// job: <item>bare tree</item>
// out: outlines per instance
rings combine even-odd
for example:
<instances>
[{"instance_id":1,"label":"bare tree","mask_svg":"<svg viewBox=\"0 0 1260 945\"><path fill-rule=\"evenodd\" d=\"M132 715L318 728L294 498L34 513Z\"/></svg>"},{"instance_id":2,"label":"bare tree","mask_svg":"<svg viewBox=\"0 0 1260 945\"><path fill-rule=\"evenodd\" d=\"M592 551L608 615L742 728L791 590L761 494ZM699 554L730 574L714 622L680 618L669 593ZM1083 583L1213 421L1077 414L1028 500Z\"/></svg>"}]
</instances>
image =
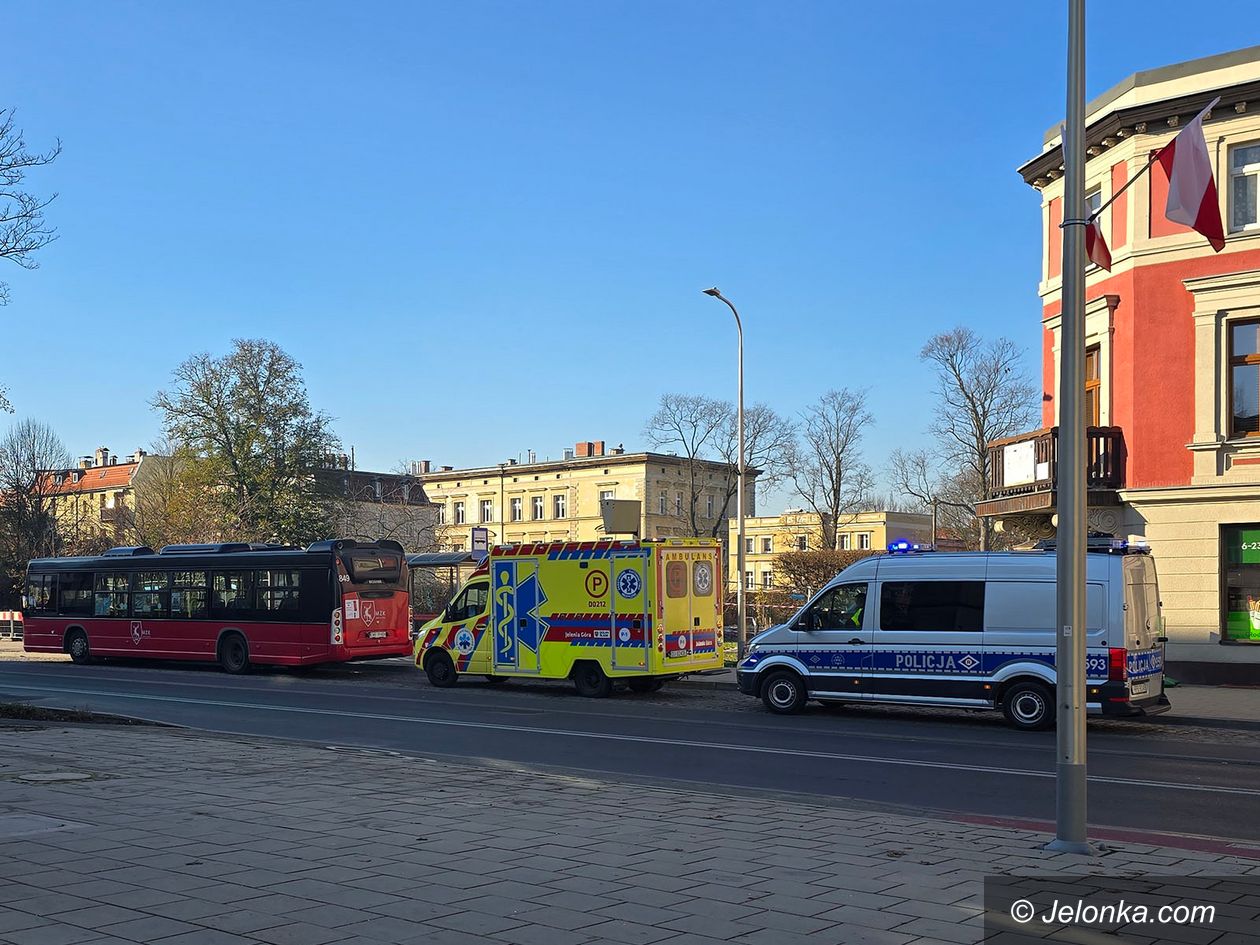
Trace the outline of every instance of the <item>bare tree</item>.
<instances>
[{"instance_id":1,"label":"bare tree","mask_svg":"<svg viewBox=\"0 0 1260 945\"><path fill-rule=\"evenodd\" d=\"M732 403L697 395L667 394L662 396L657 412L649 419L644 433L653 447L673 449L683 458L688 482L680 524L692 536L725 537L726 524L738 490L738 414ZM744 411L746 470L756 470L755 479L759 486L772 486L785 477L794 434L794 424L764 404L755 404ZM702 520L701 501L713 469L705 463L722 463L719 500L714 516L706 522ZM751 498L753 491L750 487L747 494Z\"/></svg>"},{"instance_id":2,"label":"bare tree","mask_svg":"<svg viewBox=\"0 0 1260 945\"><path fill-rule=\"evenodd\" d=\"M811 406L804 411L799 440L790 461L789 474L796 492L812 511L819 515L826 548L839 549L839 528L869 504L874 486L873 474L860 455L861 441L873 418L868 410L865 391L845 389L827 391Z\"/></svg>"},{"instance_id":3,"label":"bare tree","mask_svg":"<svg viewBox=\"0 0 1260 945\"><path fill-rule=\"evenodd\" d=\"M24 420L12 426L0 441L0 596L10 605L16 602L25 566L30 558L54 555L58 550L58 535L54 500L60 486L55 472L70 467L70 455L57 434L46 424L32 420Z\"/></svg>"},{"instance_id":4,"label":"bare tree","mask_svg":"<svg viewBox=\"0 0 1260 945\"><path fill-rule=\"evenodd\" d=\"M213 474L224 517L224 530L239 540L276 540L301 544L327 535L331 526L330 496L325 493L326 481L318 475L339 447L328 416L311 409L299 364L271 341L236 339L231 353L217 358L203 352L188 359L175 369L171 391L159 391L152 404L163 413L167 436L188 446Z\"/></svg>"},{"instance_id":5,"label":"bare tree","mask_svg":"<svg viewBox=\"0 0 1260 945\"><path fill-rule=\"evenodd\" d=\"M975 517L975 507L985 496L989 475L989 443L1027 430L1036 418L1038 392L1023 369L1021 349L1006 337L986 341L969 328L959 327L931 338L921 351L920 358L934 367L938 384L938 399L930 432L938 447L933 460L925 453L894 455L893 472L894 483L906 494L929 503L934 496L949 508L963 512L960 532L974 532L978 546L987 551L992 541L992 523Z\"/></svg>"},{"instance_id":6,"label":"bare tree","mask_svg":"<svg viewBox=\"0 0 1260 945\"><path fill-rule=\"evenodd\" d=\"M144 456L133 482L135 506L130 539L135 544L159 548L165 545L221 541L231 536L224 534L219 493L222 486L215 481L213 465L198 456L191 447L167 436L153 443L148 454Z\"/></svg>"},{"instance_id":7,"label":"bare tree","mask_svg":"<svg viewBox=\"0 0 1260 945\"><path fill-rule=\"evenodd\" d=\"M703 492L703 461L714 454L724 431L729 428L732 409L730 403L699 395L663 394L657 410L647 422L644 433L649 443L656 448L674 448L683 460L688 483L682 525L692 537L706 534L700 522L700 497ZM713 529L720 527L714 522Z\"/></svg>"},{"instance_id":8,"label":"bare tree","mask_svg":"<svg viewBox=\"0 0 1260 945\"><path fill-rule=\"evenodd\" d=\"M55 238L55 232L45 223L43 211L57 194L42 199L26 191L23 186L28 171L53 162L62 150L59 140L50 150L41 153L28 151L22 131L14 125L14 112L10 109L0 109L0 258L7 259L26 269L34 269L39 266L33 255ZM0 280L0 307L9 301L8 284ZM12 413L12 408L5 396L5 389L0 386L0 410Z\"/></svg>"}]
</instances>

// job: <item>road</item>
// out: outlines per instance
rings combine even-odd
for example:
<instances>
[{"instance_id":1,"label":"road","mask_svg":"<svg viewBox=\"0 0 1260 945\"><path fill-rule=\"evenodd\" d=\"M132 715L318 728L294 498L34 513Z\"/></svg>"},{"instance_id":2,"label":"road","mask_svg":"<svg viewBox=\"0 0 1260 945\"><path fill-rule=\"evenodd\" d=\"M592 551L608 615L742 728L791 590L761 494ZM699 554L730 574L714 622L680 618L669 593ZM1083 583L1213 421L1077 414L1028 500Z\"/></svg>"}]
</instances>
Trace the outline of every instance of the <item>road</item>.
<instances>
[{"instance_id":1,"label":"road","mask_svg":"<svg viewBox=\"0 0 1260 945\"><path fill-rule=\"evenodd\" d=\"M870 706L811 710L797 717L771 716L752 698L677 683L650 697L618 691L608 700L581 700L567 684L514 683L501 686L465 679L454 689L436 690L402 660L295 672L267 671L236 678L209 667L127 664L79 666L61 662L0 662L0 700L127 715L214 731L305 740L323 745L392 750L414 755L522 765L653 784L670 783L689 790L788 793L883 809L938 810L968 816L1047 820L1054 812L1054 734L1008 730L996 714L917 710ZM1260 840L1260 733L1193 730L1151 723L1107 722L1090 723L1090 820L1096 826L1203 835L1256 845Z\"/></svg>"}]
</instances>

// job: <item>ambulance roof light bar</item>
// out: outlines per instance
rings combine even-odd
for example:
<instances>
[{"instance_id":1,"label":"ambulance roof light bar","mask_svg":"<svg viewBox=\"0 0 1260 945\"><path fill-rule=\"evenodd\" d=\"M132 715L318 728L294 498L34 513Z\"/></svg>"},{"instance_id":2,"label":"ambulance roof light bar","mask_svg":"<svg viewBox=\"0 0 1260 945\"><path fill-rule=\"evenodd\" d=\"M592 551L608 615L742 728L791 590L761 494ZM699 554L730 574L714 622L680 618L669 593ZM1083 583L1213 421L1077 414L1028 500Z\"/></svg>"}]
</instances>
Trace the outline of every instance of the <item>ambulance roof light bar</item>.
<instances>
[{"instance_id":1,"label":"ambulance roof light bar","mask_svg":"<svg viewBox=\"0 0 1260 945\"><path fill-rule=\"evenodd\" d=\"M894 541L888 544L887 548L888 554L903 554L931 552L936 550L931 543L926 543L912 542L904 539Z\"/></svg>"}]
</instances>

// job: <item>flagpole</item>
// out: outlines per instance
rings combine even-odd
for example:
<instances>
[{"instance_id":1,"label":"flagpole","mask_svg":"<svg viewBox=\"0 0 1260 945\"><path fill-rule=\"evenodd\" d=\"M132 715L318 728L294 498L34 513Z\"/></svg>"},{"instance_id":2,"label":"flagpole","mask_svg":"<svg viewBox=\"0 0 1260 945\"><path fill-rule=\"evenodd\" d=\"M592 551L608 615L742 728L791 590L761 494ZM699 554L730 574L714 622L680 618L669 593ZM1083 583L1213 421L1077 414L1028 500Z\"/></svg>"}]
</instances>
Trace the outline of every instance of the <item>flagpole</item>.
<instances>
[{"instance_id":1,"label":"flagpole","mask_svg":"<svg viewBox=\"0 0 1260 945\"><path fill-rule=\"evenodd\" d=\"M1060 852L1093 854L1087 839L1085 676L1086 649L1085 580L1087 526L1086 437L1084 390L1085 337L1084 328L1086 210L1085 198L1085 0L1069 0L1066 130L1063 146L1065 192L1059 392L1059 424L1057 465L1056 618L1057 787L1056 838L1048 848Z\"/></svg>"}]
</instances>

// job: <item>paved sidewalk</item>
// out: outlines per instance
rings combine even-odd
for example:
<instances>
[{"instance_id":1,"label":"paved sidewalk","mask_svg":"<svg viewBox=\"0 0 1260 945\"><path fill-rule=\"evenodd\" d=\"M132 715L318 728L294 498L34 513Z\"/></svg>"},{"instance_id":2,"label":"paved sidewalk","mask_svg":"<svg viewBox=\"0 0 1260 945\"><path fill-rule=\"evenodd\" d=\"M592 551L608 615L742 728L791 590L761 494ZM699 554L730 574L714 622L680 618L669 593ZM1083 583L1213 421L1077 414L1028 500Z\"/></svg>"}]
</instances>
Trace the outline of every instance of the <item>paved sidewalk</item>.
<instances>
[{"instance_id":1,"label":"paved sidewalk","mask_svg":"<svg viewBox=\"0 0 1260 945\"><path fill-rule=\"evenodd\" d=\"M1046 854L1043 834L790 801L730 797L485 766L440 763L381 752L340 751L163 729L0 723L0 944L13 945L156 943L163 945L382 945L440 945L621 943L625 945L899 945L978 941L980 880L986 873L1048 870L1120 874L1260 875L1260 861L1202 852L1123 844L1099 859Z\"/></svg>"}]
</instances>

